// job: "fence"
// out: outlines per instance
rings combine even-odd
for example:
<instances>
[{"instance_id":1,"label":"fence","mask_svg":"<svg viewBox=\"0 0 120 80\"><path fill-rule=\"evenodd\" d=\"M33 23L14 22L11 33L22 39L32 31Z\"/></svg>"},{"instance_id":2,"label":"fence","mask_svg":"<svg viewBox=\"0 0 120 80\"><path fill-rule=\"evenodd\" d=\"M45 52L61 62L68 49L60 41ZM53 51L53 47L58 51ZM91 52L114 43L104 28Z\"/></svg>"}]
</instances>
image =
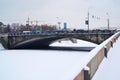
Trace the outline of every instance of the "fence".
<instances>
[{"instance_id":1,"label":"fence","mask_svg":"<svg viewBox=\"0 0 120 80\"><path fill-rule=\"evenodd\" d=\"M105 56L106 58L108 54L108 50L109 51L112 46L113 48L113 45L116 41L120 35L120 32L118 32L106 40L94 49L83 59L85 60L82 60L81 64L82 63L80 67L80 73L78 73L78 75L73 79L76 80L91 80L98 68L100 64L104 58Z\"/></svg>"}]
</instances>

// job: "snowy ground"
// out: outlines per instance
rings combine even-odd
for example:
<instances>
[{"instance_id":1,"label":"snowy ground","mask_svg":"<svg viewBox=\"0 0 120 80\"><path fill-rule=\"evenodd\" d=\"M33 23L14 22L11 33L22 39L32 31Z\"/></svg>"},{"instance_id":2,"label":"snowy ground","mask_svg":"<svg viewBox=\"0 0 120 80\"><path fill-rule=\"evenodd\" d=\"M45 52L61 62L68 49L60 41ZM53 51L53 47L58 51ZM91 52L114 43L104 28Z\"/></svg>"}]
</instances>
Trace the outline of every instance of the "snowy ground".
<instances>
[{"instance_id":1,"label":"snowy ground","mask_svg":"<svg viewBox=\"0 0 120 80\"><path fill-rule=\"evenodd\" d=\"M108 58L105 58L102 63L99 67L99 68L94 76L92 80L119 80L120 76L120 62L119 64L120 58L120 38L119 38L114 45L113 48L110 49L109 53Z\"/></svg>"},{"instance_id":2,"label":"snowy ground","mask_svg":"<svg viewBox=\"0 0 120 80\"><path fill-rule=\"evenodd\" d=\"M84 59L84 58L88 53L89 52L72 51L61 51L43 50L3 50L3 48L0 43L0 76L0 80L73 80L73 79L79 72L80 65L82 61L80 61ZM82 41L78 41L78 43L76 44L74 44L74 46L83 46L85 47L87 45L94 47L97 45L90 43ZM73 45L73 43L71 43L68 41L64 41L61 43L57 43L59 42L54 43L52 46L73 46Z\"/></svg>"},{"instance_id":3,"label":"snowy ground","mask_svg":"<svg viewBox=\"0 0 120 80\"><path fill-rule=\"evenodd\" d=\"M0 44L0 50L3 50L4 49L1 43Z\"/></svg>"},{"instance_id":4,"label":"snowy ground","mask_svg":"<svg viewBox=\"0 0 120 80\"><path fill-rule=\"evenodd\" d=\"M53 44L50 45L52 46L58 46L71 47L93 47L97 46L97 45L90 42L79 40L77 40L77 43L73 43L70 41L61 41L61 43L57 42L53 43Z\"/></svg>"},{"instance_id":5,"label":"snowy ground","mask_svg":"<svg viewBox=\"0 0 120 80\"><path fill-rule=\"evenodd\" d=\"M82 57L83 59L86 54L87 56L87 53L85 52L74 52L52 51L47 51L31 50L29 51L25 50L19 51L21 50L12 50L8 51L8 50L6 51L1 51L0 54L0 80L56 80L60 79L61 80L61 78L65 78L66 80L66 76L70 76L69 78L74 77L70 75L74 73L71 71L77 71L73 69L79 65L77 64L81 64L77 61L80 61Z\"/></svg>"}]
</instances>

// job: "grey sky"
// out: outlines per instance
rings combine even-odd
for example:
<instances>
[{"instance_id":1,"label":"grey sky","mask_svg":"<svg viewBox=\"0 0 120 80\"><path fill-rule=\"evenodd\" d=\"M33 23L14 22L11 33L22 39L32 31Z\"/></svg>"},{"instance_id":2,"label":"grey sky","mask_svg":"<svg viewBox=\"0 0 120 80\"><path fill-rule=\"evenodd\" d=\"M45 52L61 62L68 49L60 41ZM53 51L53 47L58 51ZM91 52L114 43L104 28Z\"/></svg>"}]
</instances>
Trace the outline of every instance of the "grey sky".
<instances>
[{"instance_id":1,"label":"grey sky","mask_svg":"<svg viewBox=\"0 0 120 80\"><path fill-rule=\"evenodd\" d=\"M88 27L84 24L87 16L88 9L89 9L90 15L90 27L93 28L97 26L98 27L106 27L107 25L107 17L106 13L108 12L109 14L111 26L115 27L119 25L120 18L119 13L120 15L120 4L119 6L120 1L118 0L0 0L0 20L4 22L5 23L14 23L18 22L19 23L24 23L24 25L26 21L28 16L29 16L31 20L42 20L46 21L44 23L53 24L57 24L57 21L60 21L63 23L65 21L67 22L68 26L68 27L73 28L86 28ZM93 15L97 17L100 17L100 20L96 19L93 19L91 16ZM57 18L55 17L59 17L59 20ZM43 22L41 22L42 25Z\"/></svg>"}]
</instances>

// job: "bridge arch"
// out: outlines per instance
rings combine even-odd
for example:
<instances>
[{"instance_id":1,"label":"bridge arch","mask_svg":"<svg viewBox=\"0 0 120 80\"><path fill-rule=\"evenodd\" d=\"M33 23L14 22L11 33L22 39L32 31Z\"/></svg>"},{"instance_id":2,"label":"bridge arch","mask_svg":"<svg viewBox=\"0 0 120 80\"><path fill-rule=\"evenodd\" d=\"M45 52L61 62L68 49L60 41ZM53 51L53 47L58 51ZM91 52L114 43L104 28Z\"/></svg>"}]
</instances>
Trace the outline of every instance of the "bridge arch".
<instances>
[{"instance_id":1,"label":"bridge arch","mask_svg":"<svg viewBox=\"0 0 120 80\"><path fill-rule=\"evenodd\" d=\"M87 41L87 40L82 39L78 37L66 37L62 36L60 37L55 36L51 37L41 38L33 39L20 43L16 44L13 48L22 49L41 49L48 48L50 44L51 44L58 41L68 39L72 41L73 43L77 41L74 40L77 39Z\"/></svg>"}]
</instances>

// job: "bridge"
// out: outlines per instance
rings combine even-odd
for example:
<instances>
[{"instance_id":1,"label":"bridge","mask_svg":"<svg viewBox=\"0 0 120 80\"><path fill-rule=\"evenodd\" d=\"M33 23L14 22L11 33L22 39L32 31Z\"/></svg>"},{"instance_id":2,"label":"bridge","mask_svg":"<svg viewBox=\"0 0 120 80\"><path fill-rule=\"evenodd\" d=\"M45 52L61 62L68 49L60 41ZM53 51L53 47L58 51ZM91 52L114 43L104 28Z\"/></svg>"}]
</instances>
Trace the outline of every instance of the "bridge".
<instances>
[{"instance_id":1,"label":"bridge","mask_svg":"<svg viewBox=\"0 0 120 80\"><path fill-rule=\"evenodd\" d=\"M49 45L56 41L60 41L62 39L69 39L73 42L75 42L75 39L78 39L87 41L92 42L98 44L102 43L103 41L107 39L115 33L116 32L112 30L105 32L102 30L98 31L90 31L90 33L86 32L87 31L81 32L62 32L46 33L47 32L43 33L30 33L32 32L25 33L21 32L20 34L20 32L16 33L2 34L0 36L0 40L3 46L7 49L36 49L45 48L49 47Z\"/></svg>"}]
</instances>

